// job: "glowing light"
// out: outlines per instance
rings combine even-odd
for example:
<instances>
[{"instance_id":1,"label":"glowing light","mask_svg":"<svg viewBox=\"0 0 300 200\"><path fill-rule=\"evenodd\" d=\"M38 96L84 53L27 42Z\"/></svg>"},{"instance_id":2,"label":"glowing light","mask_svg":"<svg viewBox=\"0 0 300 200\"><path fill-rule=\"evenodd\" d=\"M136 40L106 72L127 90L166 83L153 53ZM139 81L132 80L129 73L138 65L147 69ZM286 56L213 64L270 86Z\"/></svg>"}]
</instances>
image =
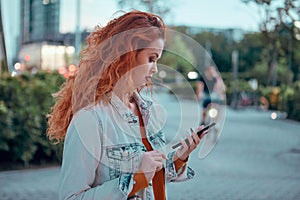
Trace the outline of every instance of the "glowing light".
<instances>
[{"instance_id":1,"label":"glowing light","mask_svg":"<svg viewBox=\"0 0 300 200\"><path fill-rule=\"evenodd\" d=\"M49 4L49 0L43 0L43 4L45 5Z\"/></svg>"},{"instance_id":2,"label":"glowing light","mask_svg":"<svg viewBox=\"0 0 300 200\"><path fill-rule=\"evenodd\" d=\"M31 58L29 54L26 54L24 57L24 61L28 62L30 59Z\"/></svg>"},{"instance_id":3,"label":"glowing light","mask_svg":"<svg viewBox=\"0 0 300 200\"><path fill-rule=\"evenodd\" d=\"M218 110L215 108L211 108L208 113L211 118L215 118L218 114Z\"/></svg>"},{"instance_id":4,"label":"glowing light","mask_svg":"<svg viewBox=\"0 0 300 200\"><path fill-rule=\"evenodd\" d=\"M275 120L277 117L277 113L276 112L272 112L271 115L271 119Z\"/></svg>"},{"instance_id":5,"label":"glowing light","mask_svg":"<svg viewBox=\"0 0 300 200\"><path fill-rule=\"evenodd\" d=\"M192 71L188 73L188 78L191 79L197 79L198 78L198 74L199 73Z\"/></svg>"},{"instance_id":6,"label":"glowing light","mask_svg":"<svg viewBox=\"0 0 300 200\"><path fill-rule=\"evenodd\" d=\"M70 46L66 48L67 55L68 54L73 54L75 52L75 48L72 46Z\"/></svg>"},{"instance_id":7,"label":"glowing light","mask_svg":"<svg viewBox=\"0 0 300 200\"><path fill-rule=\"evenodd\" d=\"M165 78L167 74L166 73L166 72L162 70L162 71L159 72L159 77L164 78Z\"/></svg>"},{"instance_id":8,"label":"glowing light","mask_svg":"<svg viewBox=\"0 0 300 200\"><path fill-rule=\"evenodd\" d=\"M21 65L20 63L15 63L14 67L16 71L17 70L20 70L22 66Z\"/></svg>"},{"instance_id":9,"label":"glowing light","mask_svg":"<svg viewBox=\"0 0 300 200\"><path fill-rule=\"evenodd\" d=\"M76 66L72 64L73 65L69 65L68 69L71 73L72 72L76 71Z\"/></svg>"},{"instance_id":10,"label":"glowing light","mask_svg":"<svg viewBox=\"0 0 300 200\"><path fill-rule=\"evenodd\" d=\"M62 67L58 69L58 73L62 75L63 74L67 73L67 69L64 67Z\"/></svg>"},{"instance_id":11,"label":"glowing light","mask_svg":"<svg viewBox=\"0 0 300 200\"><path fill-rule=\"evenodd\" d=\"M295 21L294 23L295 27L300 28L300 21Z\"/></svg>"},{"instance_id":12,"label":"glowing light","mask_svg":"<svg viewBox=\"0 0 300 200\"><path fill-rule=\"evenodd\" d=\"M11 75L13 77L15 77L17 74L16 70L15 72L14 70Z\"/></svg>"}]
</instances>

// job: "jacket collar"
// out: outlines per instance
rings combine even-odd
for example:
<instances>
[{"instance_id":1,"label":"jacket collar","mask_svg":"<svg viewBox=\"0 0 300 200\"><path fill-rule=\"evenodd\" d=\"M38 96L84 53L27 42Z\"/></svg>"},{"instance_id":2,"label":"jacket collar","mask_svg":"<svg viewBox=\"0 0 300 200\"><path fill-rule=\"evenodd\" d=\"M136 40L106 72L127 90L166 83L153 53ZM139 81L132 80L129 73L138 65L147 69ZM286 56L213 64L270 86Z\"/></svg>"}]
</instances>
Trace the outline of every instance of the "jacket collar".
<instances>
[{"instance_id":1,"label":"jacket collar","mask_svg":"<svg viewBox=\"0 0 300 200\"><path fill-rule=\"evenodd\" d=\"M135 116L129 109L120 99L118 96L113 93L111 93L111 97L109 99L109 95L105 95L108 97L109 101L111 104L124 120L125 120L129 123L137 123L138 121L138 116ZM148 123L148 122L150 115L150 106L152 105L152 101L147 100L141 97L141 95L137 92L136 91L133 93L133 97L137 104L140 111L141 112L145 127Z\"/></svg>"},{"instance_id":2,"label":"jacket collar","mask_svg":"<svg viewBox=\"0 0 300 200\"><path fill-rule=\"evenodd\" d=\"M152 101L144 99L138 92L134 92L133 97L137 104L142 116L143 121L145 126L147 125L150 117L150 106L152 105Z\"/></svg>"}]
</instances>

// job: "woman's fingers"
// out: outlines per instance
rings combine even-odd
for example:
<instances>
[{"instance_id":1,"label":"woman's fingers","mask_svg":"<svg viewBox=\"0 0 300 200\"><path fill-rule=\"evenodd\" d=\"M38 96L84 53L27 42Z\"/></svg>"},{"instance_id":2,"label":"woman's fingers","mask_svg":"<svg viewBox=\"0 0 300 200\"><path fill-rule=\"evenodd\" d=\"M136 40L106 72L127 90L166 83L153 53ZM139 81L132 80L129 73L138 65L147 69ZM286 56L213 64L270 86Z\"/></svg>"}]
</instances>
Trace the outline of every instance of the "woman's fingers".
<instances>
[{"instance_id":1,"label":"woman's fingers","mask_svg":"<svg viewBox=\"0 0 300 200\"><path fill-rule=\"evenodd\" d=\"M155 167L155 171L158 171L162 169L164 165L164 162L163 161L167 158L166 155L160 152L155 152L153 156L154 161L153 163Z\"/></svg>"},{"instance_id":2,"label":"woman's fingers","mask_svg":"<svg viewBox=\"0 0 300 200\"><path fill-rule=\"evenodd\" d=\"M150 151L149 153L152 160L153 164L155 168L160 167L164 166L163 165L163 161L166 159L167 159L166 155L161 152L157 150L153 151Z\"/></svg>"},{"instance_id":3,"label":"woman's fingers","mask_svg":"<svg viewBox=\"0 0 300 200\"><path fill-rule=\"evenodd\" d=\"M200 142L200 138L198 136L194 131L192 134L193 135L186 135L187 141L188 139L188 143L187 145L190 149L194 149L198 144Z\"/></svg>"},{"instance_id":4,"label":"woman's fingers","mask_svg":"<svg viewBox=\"0 0 300 200\"><path fill-rule=\"evenodd\" d=\"M201 141L201 137L200 139L196 132L193 132L192 135L186 134L186 139L181 141L182 147L182 148L186 150L189 149L193 149L191 150L195 149L200 142Z\"/></svg>"},{"instance_id":5,"label":"woman's fingers","mask_svg":"<svg viewBox=\"0 0 300 200\"><path fill-rule=\"evenodd\" d=\"M196 130L196 132L197 132L203 129L204 127L204 125L199 126ZM207 131L207 130L203 132L200 137L200 140L206 135Z\"/></svg>"},{"instance_id":6,"label":"woman's fingers","mask_svg":"<svg viewBox=\"0 0 300 200\"><path fill-rule=\"evenodd\" d=\"M168 160L167 156L166 155L162 153L162 158L166 160Z\"/></svg>"},{"instance_id":7,"label":"woman's fingers","mask_svg":"<svg viewBox=\"0 0 300 200\"><path fill-rule=\"evenodd\" d=\"M161 152L157 150L155 150L153 151L145 152L143 155L140 165L140 170L145 173L145 175L148 181L152 180L156 171L161 170L163 167L164 162L163 162L167 157Z\"/></svg>"},{"instance_id":8,"label":"woman's fingers","mask_svg":"<svg viewBox=\"0 0 300 200\"><path fill-rule=\"evenodd\" d=\"M198 145L200 143L200 139L196 132L193 132L192 136L193 138L194 143Z\"/></svg>"},{"instance_id":9,"label":"woman's fingers","mask_svg":"<svg viewBox=\"0 0 300 200\"><path fill-rule=\"evenodd\" d=\"M157 150L153 151L150 151L150 152L154 159L155 158L157 160L162 160L167 159L167 156L163 153Z\"/></svg>"},{"instance_id":10,"label":"woman's fingers","mask_svg":"<svg viewBox=\"0 0 300 200\"><path fill-rule=\"evenodd\" d=\"M199 131L203 129L204 127L204 125L200 125L202 126L197 127L196 131Z\"/></svg>"},{"instance_id":11,"label":"woman's fingers","mask_svg":"<svg viewBox=\"0 0 300 200\"><path fill-rule=\"evenodd\" d=\"M181 140L181 143L182 147L177 150L177 155L181 160L185 160L190 154L193 150L195 150L200 143L201 140L205 135L207 131L206 131L199 137L197 133L198 131L203 129L204 127L205 126L200 126L195 130L197 131L194 131L191 129L192 134L191 135L187 134L185 140Z\"/></svg>"},{"instance_id":12,"label":"woman's fingers","mask_svg":"<svg viewBox=\"0 0 300 200\"><path fill-rule=\"evenodd\" d=\"M189 140L187 139L183 140L181 140L182 149L188 149L189 144Z\"/></svg>"}]
</instances>

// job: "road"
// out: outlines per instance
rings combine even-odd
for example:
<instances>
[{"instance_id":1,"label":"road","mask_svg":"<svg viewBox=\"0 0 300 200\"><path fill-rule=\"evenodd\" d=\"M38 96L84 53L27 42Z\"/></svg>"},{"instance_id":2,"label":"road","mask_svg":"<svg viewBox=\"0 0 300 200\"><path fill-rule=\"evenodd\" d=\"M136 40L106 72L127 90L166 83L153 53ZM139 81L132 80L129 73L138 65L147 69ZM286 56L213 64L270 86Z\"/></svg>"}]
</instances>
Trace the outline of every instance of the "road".
<instances>
[{"instance_id":1,"label":"road","mask_svg":"<svg viewBox=\"0 0 300 200\"><path fill-rule=\"evenodd\" d=\"M225 122L220 139L218 143L210 154L205 159L199 159L196 152L192 154L189 160L189 164L196 172L194 179L186 182L176 183L169 183L167 187L169 199L179 200L183 199L196 200L271 200L300 200L300 194L300 123L289 120L272 120L270 117L270 112L262 112L248 109L236 111L227 108ZM0 172L0 200L16 199L31 200L53 200L57 199L57 192L59 176L59 167L30 170L23 170ZM168 131L173 131L177 129L178 124L175 119L181 116L176 115L178 106L173 103L171 99L167 99L169 108L166 108L169 117L171 118ZM193 112L192 102L185 101L183 106L186 113ZM190 123L190 119L186 117L181 117L182 123Z\"/></svg>"}]
</instances>

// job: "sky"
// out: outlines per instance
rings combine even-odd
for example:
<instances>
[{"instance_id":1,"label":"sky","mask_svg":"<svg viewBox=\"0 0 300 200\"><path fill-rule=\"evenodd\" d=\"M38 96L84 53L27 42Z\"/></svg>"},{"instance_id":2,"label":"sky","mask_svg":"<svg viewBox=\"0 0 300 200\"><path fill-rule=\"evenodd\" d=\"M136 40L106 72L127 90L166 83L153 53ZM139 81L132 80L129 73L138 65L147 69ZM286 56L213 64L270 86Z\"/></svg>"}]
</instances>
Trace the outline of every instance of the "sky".
<instances>
[{"instance_id":1,"label":"sky","mask_svg":"<svg viewBox=\"0 0 300 200\"><path fill-rule=\"evenodd\" d=\"M167 25L182 25L217 28L239 28L250 31L258 31L259 16L257 8L253 4L247 5L241 2L241 0L171 0L172 5L172 12L170 16L165 19ZM81 0L81 23L80 28L90 30L94 28L97 24L104 25L115 16L118 16L120 10L117 6L116 0ZM62 9L61 20L61 32L73 32L75 28L75 19L76 9L75 0L62 0L61 9Z\"/></svg>"},{"instance_id":2,"label":"sky","mask_svg":"<svg viewBox=\"0 0 300 200\"><path fill-rule=\"evenodd\" d=\"M211 28L240 28L247 31L258 31L259 16L257 10L253 4L249 6L242 3L241 0L169 0L172 5L172 12L170 16L164 19L167 25L180 25L195 26ZM98 24L103 26L111 19L120 15L120 10L117 5L117 0L81 0L81 22L80 29L92 30ZM7 54L10 67L14 63L10 63L17 50L18 33L20 29L19 25L20 21L17 11L20 9L19 0L0 0L2 4L2 16L5 35L10 37L6 40ZM61 18L60 31L64 33L67 32L75 32L76 6L76 0L61 0Z\"/></svg>"}]
</instances>

